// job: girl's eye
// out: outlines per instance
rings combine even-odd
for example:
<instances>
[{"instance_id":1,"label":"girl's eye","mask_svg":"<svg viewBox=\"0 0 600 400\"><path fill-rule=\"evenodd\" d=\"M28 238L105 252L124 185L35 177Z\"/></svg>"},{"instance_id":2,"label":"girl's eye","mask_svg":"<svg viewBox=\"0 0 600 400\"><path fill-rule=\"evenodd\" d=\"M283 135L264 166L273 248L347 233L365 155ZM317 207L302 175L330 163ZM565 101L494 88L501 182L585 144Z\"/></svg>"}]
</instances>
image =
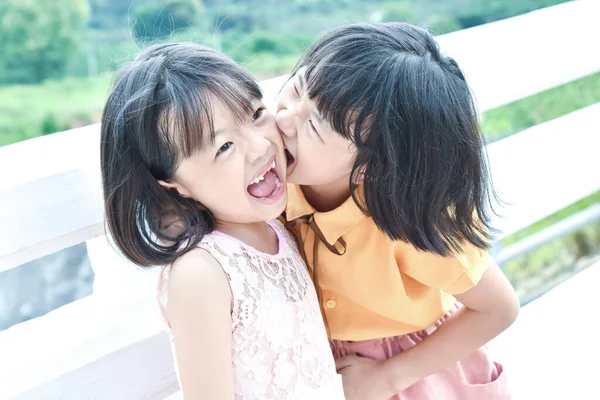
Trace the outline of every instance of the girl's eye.
<instances>
[{"instance_id":1,"label":"girl's eye","mask_svg":"<svg viewBox=\"0 0 600 400\"><path fill-rule=\"evenodd\" d=\"M216 155L218 156L223 153L227 151L233 144L232 142L228 142L224 144L218 150Z\"/></svg>"},{"instance_id":2,"label":"girl's eye","mask_svg":"<svg viewBox=\"0 0 600 400\"><path fill-rule=\"evenodd\" d=\"M265 108L263 107L259 107L255 112L252 117L252 121L253 123L260 119L260 118L263 114L265 110Z\"/></svg>"},{"instance_id":3,"label":"girl's eye","mask_svg":"<svg viewBox=\"0 0 600 400\"><path fill-rule=\"evenodd\" d=\"M320 138L320 136L312 121L313 120L309 120L310 126L314 133L318 135Z\"/></svg>"}]
</instances>

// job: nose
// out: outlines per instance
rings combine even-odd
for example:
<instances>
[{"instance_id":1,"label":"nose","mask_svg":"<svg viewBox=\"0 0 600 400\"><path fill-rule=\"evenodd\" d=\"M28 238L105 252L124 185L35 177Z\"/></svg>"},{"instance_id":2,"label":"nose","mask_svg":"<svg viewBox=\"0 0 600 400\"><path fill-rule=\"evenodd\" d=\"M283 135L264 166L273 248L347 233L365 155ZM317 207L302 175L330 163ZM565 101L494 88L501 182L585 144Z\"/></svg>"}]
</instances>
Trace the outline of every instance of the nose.
<instances>
[{"instance_id":1,"label":"nose","mask_svg":"<svg viewBox=\"0 0 600 400\"><path fill-rule=\"evenodd\" d=\"M276 121L278 126L281 131L285 136L292 137L296 135L296 129L294 125L293 116L292 110L286 108L282 108L277 111L276 117Z\"/></svg>"},{"instance_id":2,"label":"nose","mask_svg":"<svg viewBox=\"0 0 600 400\"><path fill-rule=\"evenodd\" d=\"M247 162L252 163L259 161L264 158L268 151L271 143L264 135L260 135L251 136L249 140L248 150L247 155Z\"/></svg>"}]
</instances>

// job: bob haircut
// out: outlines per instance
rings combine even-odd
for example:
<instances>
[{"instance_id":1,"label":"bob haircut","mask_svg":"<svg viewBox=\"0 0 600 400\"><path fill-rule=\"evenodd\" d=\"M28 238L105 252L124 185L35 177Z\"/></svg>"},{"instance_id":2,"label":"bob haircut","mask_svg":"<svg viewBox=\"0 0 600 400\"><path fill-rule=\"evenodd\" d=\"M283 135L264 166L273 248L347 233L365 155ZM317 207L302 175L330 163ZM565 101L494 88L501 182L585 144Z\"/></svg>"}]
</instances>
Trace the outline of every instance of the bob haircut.
<instances>
[{"instance_id":1,"label":"bob haircut","mask_svg":"<svg viewBox=\"0 0 600 400\"><path fill-rule=\"evenodd\" d=\"M211 212L193 199L183 197L175 190L166 190L157 180L171 181L181 161L195 153L214 140L211 98L217 98L229 108L238 121L252 112L252 101L262 97L260 89L249 73L222 54L201 45L189 43L153 45L140 53L135 60L125 66L118 72L116 80L103 111L101 133L101 167L107 226L119 250L131 261L138 265L145 266L169 264L196 245L204 235L214 229L216 222ZM176 237L170 237L161 231L161 217L166 214L175 214L184 226L183 232Z\"/></svg>"},{"instance_id":2,"label":"bob haircut","mask_svg":"<svg viewBox=\"0 0 600 400\"><path fill-rule=\"evenodd\" d=\"M491 197L498 198L489 182L489 174L483 140L479 130L477 113L470 90L460 69L453 59L442 54L436 41L427 30L404 23L377 23L342 26L327 33L310 47L299 62L294 73L303 68L308 85L307 94L314 101L319 112L335 131L356 145L356 158L350 181L353 198L365 214L372 217L377 227L392 239L408 242L418 249L444 255L460 252L467 243L483 249L487 247L494 231L490 225ZM358 175L363 175L364 197L356 192Z\"/></svg>"}]
</instances>

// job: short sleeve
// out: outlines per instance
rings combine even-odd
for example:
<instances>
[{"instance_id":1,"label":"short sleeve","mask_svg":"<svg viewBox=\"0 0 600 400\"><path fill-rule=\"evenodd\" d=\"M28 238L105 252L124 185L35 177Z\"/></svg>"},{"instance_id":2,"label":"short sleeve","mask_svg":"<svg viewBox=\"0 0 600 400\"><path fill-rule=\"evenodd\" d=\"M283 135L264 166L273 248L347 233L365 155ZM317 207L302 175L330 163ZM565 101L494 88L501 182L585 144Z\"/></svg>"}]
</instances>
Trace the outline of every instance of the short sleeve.
<instances>
[{"instance_id":1,"label":"short sleeve","mask_svg":"<svg viewBox=\"0 0 600 400\"><path fill-rule=\"evenodd\" d=\"M398 266L401 272L425 286L438 289L453 295L464 293L478 284L489 264L489 257L486 251L471 245L466 246L462 253L446 257L419 250L405 243L399 243L395 253Z\"/></svg>"}]
</instances>

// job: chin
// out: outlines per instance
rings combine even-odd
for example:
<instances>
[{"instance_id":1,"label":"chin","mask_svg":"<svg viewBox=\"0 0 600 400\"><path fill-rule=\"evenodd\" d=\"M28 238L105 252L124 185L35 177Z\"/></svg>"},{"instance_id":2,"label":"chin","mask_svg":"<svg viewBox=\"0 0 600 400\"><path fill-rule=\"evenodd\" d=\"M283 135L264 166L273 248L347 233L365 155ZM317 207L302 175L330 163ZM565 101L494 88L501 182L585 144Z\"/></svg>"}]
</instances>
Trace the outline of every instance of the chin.
<instances>
[{"instance_id":1,"label":"chin","mask_svg":"<svg viewBox=\"0 0 600 400\"><path fill-rule=\"evenodd\" d=\"M285 210L287 205L287 192L282 198L282 202L276 207L275 208L273 212L273 216L268 219L275 219L279 217Z\"/></svg>"}]
</instances>

